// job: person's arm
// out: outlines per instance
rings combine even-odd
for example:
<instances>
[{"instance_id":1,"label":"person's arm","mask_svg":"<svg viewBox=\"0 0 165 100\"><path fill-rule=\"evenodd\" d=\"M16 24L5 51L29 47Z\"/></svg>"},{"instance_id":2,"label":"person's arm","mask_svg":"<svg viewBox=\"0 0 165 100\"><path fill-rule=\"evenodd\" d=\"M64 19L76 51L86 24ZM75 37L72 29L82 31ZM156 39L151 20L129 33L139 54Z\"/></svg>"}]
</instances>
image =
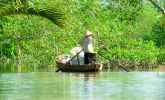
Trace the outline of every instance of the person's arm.
<instances>
[{"instance_id":1,"label":"person's arm","mask_svg":"<svg viewBox=\"0 0 165 100\"><path fill-rule=\"evenodd\" d=\"M97 42L92 35L92 42L93 44L97 44Z\"/></svg>"},{"instance_id":2,"label":"person's arm","mask_svg":"<svg viewBox=\"0 0 165 100\"><path fill-rule=\"evenodd\" d=\"M80 45L83 45L85 38L84 36L79 42Z\"/></svg>"}]
</instances>

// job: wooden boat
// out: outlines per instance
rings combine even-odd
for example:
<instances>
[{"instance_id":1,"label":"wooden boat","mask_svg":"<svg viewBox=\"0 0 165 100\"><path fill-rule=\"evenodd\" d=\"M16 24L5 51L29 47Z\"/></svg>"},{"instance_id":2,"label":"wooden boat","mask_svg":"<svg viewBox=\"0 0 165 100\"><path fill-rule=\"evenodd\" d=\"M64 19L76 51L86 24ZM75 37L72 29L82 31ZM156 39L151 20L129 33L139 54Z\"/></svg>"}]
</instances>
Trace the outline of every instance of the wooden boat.
<instances>
[{"instance_id":1,"label":"wooden boat","mask_svg":"<svg viewBox=\"0 0 165 100\"><path fill-rule=\"evenodd\" d=\"M94 63L96 64L86 65L72 65L63 63L57 60L56 63L58 69L64 72L97 72L102 70L102 64Z\"/></svg>"}]
</instances>

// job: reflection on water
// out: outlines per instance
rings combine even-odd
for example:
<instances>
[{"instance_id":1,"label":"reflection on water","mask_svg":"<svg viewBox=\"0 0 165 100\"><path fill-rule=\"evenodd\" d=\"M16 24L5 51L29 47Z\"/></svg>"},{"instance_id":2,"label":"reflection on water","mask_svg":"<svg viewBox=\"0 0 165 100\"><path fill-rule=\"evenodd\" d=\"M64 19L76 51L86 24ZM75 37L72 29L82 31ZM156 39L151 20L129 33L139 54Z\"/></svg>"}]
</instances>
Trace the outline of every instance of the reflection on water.
<instances>
[{"instance_id":1,"label":"reflection on water","mask_svg":"<svg viewBox=\"0 0 165 100\"><path fill-rule=\"evenodd\" d=\"M38 73L22 73L4 74L0 74L0 100L165 100L165 72L158 72L160 73L152 72L134 72L130 73L122 72L111 72L89 73L61 73L40 72Z\"/></svg>"}]
</instances>

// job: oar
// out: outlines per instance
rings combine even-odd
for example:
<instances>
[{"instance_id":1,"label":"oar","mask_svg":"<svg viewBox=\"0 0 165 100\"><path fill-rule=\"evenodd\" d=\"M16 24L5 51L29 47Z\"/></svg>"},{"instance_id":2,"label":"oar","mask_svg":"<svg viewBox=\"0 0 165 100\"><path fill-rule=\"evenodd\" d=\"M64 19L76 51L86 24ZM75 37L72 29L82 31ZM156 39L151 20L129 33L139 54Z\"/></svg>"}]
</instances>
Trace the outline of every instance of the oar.
<instances>
[{"instance_id":1,"label":"oar","mask_svg":"<svg viewBox=\"0 0 165 100\"><path fill-rule=\"evenodd\" d=\"M68 61L66 63L70 62L72 60L79 54L83 51L83 49L79 52ZM59 72L60 70L61 69L57 69L56 72ZM64 66L63 64L62 68Z\"/></svg>"},{"instance_id":2,"label":"oar","mask_svg":"<svg viewBox=\"0 0 165 100\"><path fill-rule=\"evenodd\" d=\"M118 67L128 72L131 72L129 70L121 66ZM103 58L108 60L110 63L110 61L111 60L106 57L99 54L98 55L102 57L103 57Z\"/></svg>"}]
</instances>

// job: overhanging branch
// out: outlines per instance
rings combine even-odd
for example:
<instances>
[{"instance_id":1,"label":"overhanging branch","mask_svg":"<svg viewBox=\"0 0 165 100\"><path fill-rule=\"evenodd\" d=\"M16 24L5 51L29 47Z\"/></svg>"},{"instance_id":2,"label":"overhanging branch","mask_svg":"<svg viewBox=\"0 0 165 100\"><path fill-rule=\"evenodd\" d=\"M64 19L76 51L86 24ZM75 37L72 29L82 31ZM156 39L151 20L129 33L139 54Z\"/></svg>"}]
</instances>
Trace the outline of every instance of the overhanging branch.
<instances>
[{"instance_id":1,"label":"overhanging branch","mask_svg":"<svg viewBox=\"0 0 165 100\"><path fill-rule=\"evenodd\" d=\"M165 14L165 9L164 8L159 6L154 0L149 0L152 4L162 12L162 14Z\"/></svg>"}]
</instances>

